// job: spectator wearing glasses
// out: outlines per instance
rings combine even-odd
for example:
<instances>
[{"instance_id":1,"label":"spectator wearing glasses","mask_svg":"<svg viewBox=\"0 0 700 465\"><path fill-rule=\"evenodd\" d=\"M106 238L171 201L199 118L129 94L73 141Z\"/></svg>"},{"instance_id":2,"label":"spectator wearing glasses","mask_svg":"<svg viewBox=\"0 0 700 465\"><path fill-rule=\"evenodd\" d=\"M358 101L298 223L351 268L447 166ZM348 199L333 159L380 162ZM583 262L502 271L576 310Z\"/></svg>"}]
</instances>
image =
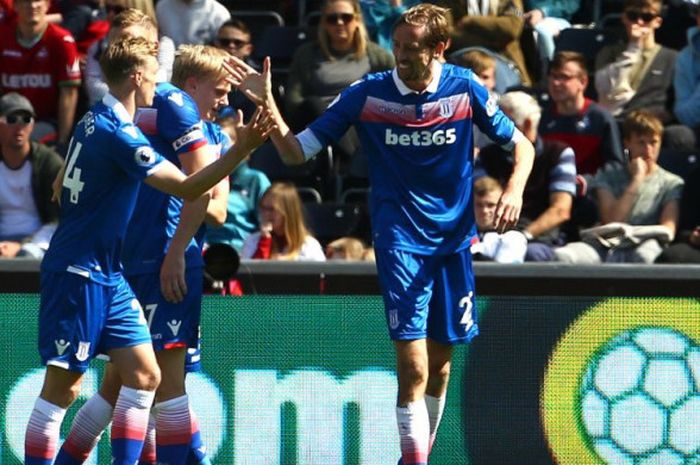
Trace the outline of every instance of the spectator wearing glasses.
<instances>
[{"instance_id":1,"label":"spectator wearing glasses","mask_svg":"<svg viewBox=\"0 0 700 465\"><path fill-rule=\"evenodd\" d=\"M623 164L623 158L619 128L610 112L584 95L589 80L584 56L576 52L565 51L556 53L550 67L548 79L548 90L552 103L543 112L539 127L540 134L544 140L558 140L573 148L575 154L576 172L581 175L593 175L604 165L608 163Z\"/></svg>"},{"instance_id":2,"label":"spectator wearing glasses","mask_svg":"<svg viewBox=\"0 0 700 465\"><path fill-rule=\"evenodd\" d=\"M335 97L344 89L367 74L391 69L394 64L392 55L375 43L369 41L358 0L325 0L321 8L321 23L318 28L318 40L300 46L295 53L291 65L285 92L285 114L296 130L300 130L322 113ZM359 145L354 130L350 130L338 143L335 148L340 151L340 156L346 161L357 149Z\"/></svg>"},{"instance_id":3,"label":"spectator wearing glasses","mask_svg":"<svg viewBox=\"0 0 700 465\"><path fill-rule=\"evenodd\" d=\"M40 259L47 248L58 218L58 206L51 201L52 193L52 184L62 165L62 158L54 151L45 145L29 140L34 124L35 111L30 101L16 92L6 94L0 98L0 258L13 258L19 256L32 256Z\"/></svg>"},{"instance_id":4,"label":"spectator wearing glasses","mask_svg":"<svg viewBox=\"0 0 700 465\"><path fill-rule=\"evenodd\" d=\"M254 61L251 56L254 47L252 43L252 34L246 23L237 18L232 18L222 24L217 33L215 44L219 48L240 59L258 71L260 68L259 64ZM220 122L223 126L228 127L232 121L236 114L236 110L241 110L246 120L255 112L255 104L234 86L228 96L228 100L229 104L221 109L219 116ZM228 134L234 138L235 134Z\"/></svg>"},{"instance_id":5,"label":"spectator wearing glasses","mask_svg":"<svg viewBox=\"0 0 700 465\"><path fill-rule=\"evenodd\" d=\"M673 89L673 74L668 71L674 69L677 52L662 46L655 41L655 32L662 24L661 12L662 0L626 0L623 9L622 21L626 34L626 40L604 47L596 56L595 86L599 97L599 103L610 111L616 117L623 117L632 110L645 109L652 112L666 125L673 120L671 93Z\"/></svg>"},{"instance_id":6,"label":"spectator wearing glasses","mask_svg":"<svg viewBox=\"0 0 700 465\"><path fill-rule=\"evenodd\" d=\"M16 23L0 24L0 43L2 47L0 58L0 93L17 92L25 96L33 105L39 125L35 123L33 137L37 140L50 134L55 134L57 143L61 145L67 143L73 126L78 100L78 91L81 81L81 75L78 54L74 38L68 31L48 21L49 0L14 0L14 8L17 15Z\"/></svg>"},{"instance_id":7,"label":"spectator wearing glasses","mask_svg":"<svg viewBox=\"0 0 700 465\"><path fill-rule=\"evenodd\" d=\"M160 0L156 6L156 12L157 20L161 33L173 39L176 47L182 44L204 45L213 43L222 24L232 17L227 8L216 0Z\"/></svg>"}]
</instances>

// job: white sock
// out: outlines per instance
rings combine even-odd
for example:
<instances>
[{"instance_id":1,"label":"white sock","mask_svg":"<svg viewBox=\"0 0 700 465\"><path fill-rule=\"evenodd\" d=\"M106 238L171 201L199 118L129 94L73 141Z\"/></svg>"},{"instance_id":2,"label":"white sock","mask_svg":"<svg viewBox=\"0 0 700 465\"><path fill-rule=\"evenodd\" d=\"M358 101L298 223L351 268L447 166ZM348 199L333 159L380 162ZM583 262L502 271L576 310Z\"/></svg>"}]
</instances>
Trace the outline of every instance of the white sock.
<instances>
[{"instance_id":1,"label":"white sock","mask_svg":"<svg viewBox=\"0 0 700 465\"><path fill-rule=\"evenodd\" d=\"M91 397L80 409L74 418L70 432L62 448L74 458L84 461L89 455L99 441L104 431L111 421L113 410L112 406L98 393Z\"/></svg>"},{"instance_id":2,"label":"white sock","mask_svg":"<svg viewBox=\"0 0 700 465\"><path fill-rule=\"evenodd\" d=\"M436 437L437 432L444 410L446 400L446 396L438 397L427 395L425 395L425 403L427 408L430 427L430 435L429 450L431 450Z\"/></svg>"},{"instance_id":3,"label":"white sock","mask_svg":"<svg viewBox=\"0 0 700 465\"><path fill-rule=\"evenodd\" d=\"M37 398L35 405L30 416L26 431L25 440L25 463L29 462L33 459L41 459L51 457L53 462L60 435L60 427L66 412L66 410L41 398Z\"/></svg>"},{"instance_id":4,"label":"white sock","mask_svg":"<svg viewBox=\"0 0 700 465\"><path fill-rule=\"evenodd\" d=\"M400 445L403 465L427 464L427 460L429 447L430 427L427 408L424 400L421 399L416 401L408 403L405 407L396 407L397 422L399 430L400 440Z\"/></svg>"}]
</instances>

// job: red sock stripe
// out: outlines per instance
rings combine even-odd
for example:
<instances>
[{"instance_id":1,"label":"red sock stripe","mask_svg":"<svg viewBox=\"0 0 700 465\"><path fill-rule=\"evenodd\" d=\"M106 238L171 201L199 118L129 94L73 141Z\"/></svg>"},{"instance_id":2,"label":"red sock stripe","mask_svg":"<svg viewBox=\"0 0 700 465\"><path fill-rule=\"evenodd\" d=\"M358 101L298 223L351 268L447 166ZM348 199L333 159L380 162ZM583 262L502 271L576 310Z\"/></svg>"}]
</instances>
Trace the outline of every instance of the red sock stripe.
<instances>
[{"instance_id":1,"label":"red sock stripe","mask_svg":"<svg viewBox=\"0 0 700 465\"><path fill-rule=\"evenodd\" d=\"M39 445L35 446L25 443L25 453L31 457L45 459L49 460L54 458L55 452L55 447L51 447L49 448L45 445Z\"/></svg>"},{"instance_id":2,"label":"red sock stripe","mask_svg":"<svg viewBox=\"0 0 700 465\"><path fill-rule=\"evenodd\" d=\"M72 441L70 435L64 443L62 447L70 456L82 462L86 460L90 453L91 449L84 450L86 449L80 446L76 442Z\"/></svg>"},{"instance_id":3,"label":"red sock stripe","mask_svg":"<svg viewBox=\"0 0 700 465\"><path fill-rule=\"evenodd\" d=\"M427 454L419 452L402 452L402 460L404 465L425 464L427 463Z\"/></svg>"},{"instance_id":4,"label":"red sock stripe","mask_svg":"<svg viewBox=\"0 0 700 465\"><path fill-rule=\"evenodd\" d=\"M124 425L113 423L111 434L112 439L123 439L143 441L145 434L145 430L143 429L130 428Z\"/></svg>"}]
</instances>

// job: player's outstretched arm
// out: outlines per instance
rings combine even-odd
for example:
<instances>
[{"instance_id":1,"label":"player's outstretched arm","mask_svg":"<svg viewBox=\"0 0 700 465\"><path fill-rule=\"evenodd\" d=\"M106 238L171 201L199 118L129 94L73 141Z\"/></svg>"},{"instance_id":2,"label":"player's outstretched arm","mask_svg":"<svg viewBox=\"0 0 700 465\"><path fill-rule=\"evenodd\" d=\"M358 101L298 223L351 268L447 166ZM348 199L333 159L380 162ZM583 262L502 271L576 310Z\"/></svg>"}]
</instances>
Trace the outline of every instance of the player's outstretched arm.
<instances>
[{"instance_id":1,"label":"player's outstretched arm","mask_svg":"<svg viewBox=\"0 0 700 465\"><path fill-rule=\"evenodd\" d=\"M271 64L269 56L264 59L262 74L258 72L241 60L232 56L224 65L230 75L229 82L243 92L250 100L259 105L269 109L272 113L276 127L270 135L272 140L283 161L290 165L300 164L306 161L300 144L284 120L272 94L271 77Z\"/></svg>"},{"instance_id":2,"label":"player's outstretched arm","mask_svg":"<svg viewBox=\"0 0 700 465\"><path fill-rule=\"evenodd\" d=\"M162 191L182 198L186 200L194 200L210 189L222 179L227 176L266 139L275 128L273 118L269 110L258 107L246 126L241 123L242 118L239 114L239 127L236 132L243 137L235 144L219 159L196 173L186 177L174 164L166 161L149 177L145 181L148 185Z\"/></svg>"},{"instance_id":3,"label":"player's outstretched arm","mask_svg":"<svg viewBox=\"0 0 700 465\"><path fill-rule=\"evenodd\" d=\"M518 221L522 207L523 200L522 199L525 186L533 166L535 154L534 148L531 142L527 138L523 137L515 144L514 151L514 165L512 173L499 200L495 216L495 224L496 230L502 233L508 229L514 227Z\"/></svg>"}]
</instances>

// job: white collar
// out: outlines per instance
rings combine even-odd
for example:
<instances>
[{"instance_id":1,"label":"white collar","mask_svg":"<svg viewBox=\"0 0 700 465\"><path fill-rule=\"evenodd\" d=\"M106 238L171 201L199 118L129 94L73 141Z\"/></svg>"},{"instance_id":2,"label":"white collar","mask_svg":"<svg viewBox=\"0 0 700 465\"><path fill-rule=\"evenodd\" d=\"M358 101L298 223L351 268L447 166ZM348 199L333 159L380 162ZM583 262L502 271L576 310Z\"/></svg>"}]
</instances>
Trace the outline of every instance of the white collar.
<instances>
[{"instance_id":1,"label":"white collar","mask_svg":"<svg viewBox=\"0 0 700 465\"><path fill-rule=\"evenodd\" d=\"M434 93L437 91L440 78L442 71L442 64L436 60L431 61L431 69L432 79L431 81L423 92ZM418 94L422 93L407 87L405 83L400 78L395 67L392 72L392 78L399 92L404 96L411 94Z\"/></svg>"},{"instance_id":2,"label":"white collar","mask_svg":"<svg viewBox=\"0 0 700 465\"><path fill-rule=\"evenodd\" d=\"M133 118L128 112L122 103L114 97L111 93L106 93L102 100L103 104L112 109L122 121L127 122L133 122Z\"/></svg>"}]
</instances>

